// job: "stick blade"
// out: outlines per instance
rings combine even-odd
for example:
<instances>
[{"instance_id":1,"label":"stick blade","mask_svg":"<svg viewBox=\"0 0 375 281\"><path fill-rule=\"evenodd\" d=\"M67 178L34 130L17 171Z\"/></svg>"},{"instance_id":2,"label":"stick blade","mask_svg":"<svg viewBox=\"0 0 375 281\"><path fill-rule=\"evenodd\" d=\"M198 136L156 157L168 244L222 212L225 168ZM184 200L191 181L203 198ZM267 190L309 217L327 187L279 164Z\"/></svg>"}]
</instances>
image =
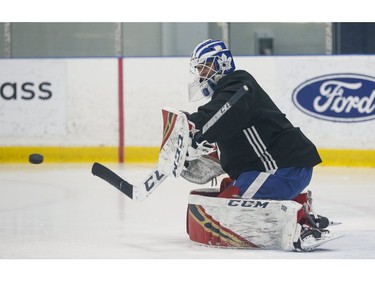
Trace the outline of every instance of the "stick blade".
<instances>
[{"instance_id":1,"label":"stick blade","mask_svg":"<svg viewBox=\"0 0 375 281\"><path fill-rule=\"evenodd\" d=\"M110 184L115 187L131 199L133 199L133 185L132 185L123 179L115 173L103 165L99 163L95 162L92 167L91 171L93 175L97 176Z\"/></svg>"}]
</instances>

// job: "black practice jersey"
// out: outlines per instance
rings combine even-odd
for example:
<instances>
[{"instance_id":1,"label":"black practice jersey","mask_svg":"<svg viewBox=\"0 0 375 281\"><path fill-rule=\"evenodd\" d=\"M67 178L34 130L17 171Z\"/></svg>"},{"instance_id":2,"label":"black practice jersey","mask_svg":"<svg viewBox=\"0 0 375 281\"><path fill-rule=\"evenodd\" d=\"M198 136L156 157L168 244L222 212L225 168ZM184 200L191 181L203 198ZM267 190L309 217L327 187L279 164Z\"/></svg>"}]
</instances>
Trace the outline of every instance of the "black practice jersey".
<instances>
[{"instance_id":1,"label":"black practice jersey","mask_svg":"<svg viewBox=\"0 0 375 281\"><path fill-rule=\"evenodd\" d=\"M252 76L247 71L237 70L219 80L213 95L211 101L204 105L199 107L196 113L192 113L188 118L194 123L197 129L201 130L210 118L244 85L248 85L249 91L243 96L211 127L201 137L211 143L216 143L219 149L222 168L232 179L236 179L243 172L252 170L265 171L269 172L279 168L294 167L312 167L322 162L315 146L301 131L298 127L294 127Z\"/></svg>"}]
</instances>

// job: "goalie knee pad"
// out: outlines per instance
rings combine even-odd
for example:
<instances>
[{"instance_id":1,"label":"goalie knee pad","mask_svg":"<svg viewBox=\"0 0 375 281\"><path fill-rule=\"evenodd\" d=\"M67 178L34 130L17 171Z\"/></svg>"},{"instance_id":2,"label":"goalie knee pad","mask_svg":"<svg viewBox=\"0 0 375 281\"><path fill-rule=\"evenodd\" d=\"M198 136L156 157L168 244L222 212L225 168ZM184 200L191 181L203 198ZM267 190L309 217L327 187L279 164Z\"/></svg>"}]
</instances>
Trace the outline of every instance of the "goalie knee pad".
<instances>
[{"instance_id":1,"label":"goalie knee pad","mask_svg":"<svg viewBox=\"0 0 375 281\"><path fill-rule=\"evenodd\" d=\"M232 184L232 180L228 177L224 178L223 178L220 185L220 192L222 192Z\"/></svg>"},{"instance_id":2,"label":"goalie knee pad","mask_svg":"<svg viewBox=\"0 0 375 281\"><path fill-rule=\"evenodd\" d=\"M220 192L218 196L220 198L230 198L234 197L239 196L240 192L240 189L236 186L232 186L233 182L229 177L225 177L227 178L222 179L220 186Z\"/></svg>"},{"instance_id":3,"label":"goalie knee pad","mask_svg":"<svg viewBox=\"0 0 375 281\"><path fill-rule=\"evenodd\" d=\"M240 195L240 189L236 186L229 186L221 192L220 193L218 196L220 198L232 198Z\"/></svg>"}]
</instances>

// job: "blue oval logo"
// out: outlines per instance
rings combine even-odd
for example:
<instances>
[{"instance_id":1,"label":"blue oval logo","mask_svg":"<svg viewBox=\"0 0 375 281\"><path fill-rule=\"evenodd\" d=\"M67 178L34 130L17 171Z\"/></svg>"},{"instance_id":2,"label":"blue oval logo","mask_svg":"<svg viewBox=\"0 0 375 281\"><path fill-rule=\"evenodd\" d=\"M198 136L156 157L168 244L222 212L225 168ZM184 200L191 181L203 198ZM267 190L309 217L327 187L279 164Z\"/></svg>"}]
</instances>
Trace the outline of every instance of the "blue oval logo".
<instances>
[{"instance_id":1,"label":"blue oval logo","mask_svg":"<svg viewBox=\"0 0 375 281\"><path fill-rule=\"evenodd\" d=\"M306 114L325 120L341 122L357 122L370 120L375 118L375 78L369 76L357 74L348 74L334 74L317 77L300 84L293 92L292 99L296 107Z\"/></svg>"}]
</instances>

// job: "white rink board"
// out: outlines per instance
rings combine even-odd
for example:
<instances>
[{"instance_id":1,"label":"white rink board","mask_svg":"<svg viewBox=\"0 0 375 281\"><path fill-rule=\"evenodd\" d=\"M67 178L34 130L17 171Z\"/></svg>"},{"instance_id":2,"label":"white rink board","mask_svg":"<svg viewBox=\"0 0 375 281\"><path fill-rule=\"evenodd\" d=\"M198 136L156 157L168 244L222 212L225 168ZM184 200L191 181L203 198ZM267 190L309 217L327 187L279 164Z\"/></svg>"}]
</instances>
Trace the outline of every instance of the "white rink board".
<instances>
[{"instance_id":1,"label":"white rink board","mask_svg":"<svg viewBox=\"0 0 375 281\"><path fill-rule=\"evenodd\" d=\"M244 69L250 72L294 125L300 127L305 134L320 148L375 149L375 143L375 120L351 123L335 122L318 119L304 113L295 106L292 101L292 95L295 88L307 80L320 76L335 73L359 73L364 75L375 76L375 56L285 56L281 57L235 57L237 69ZM174 58L172 59L127 59L125 63L125 90L126 98L125 108L127 113L126 118L126 124L125 137L127 145L134 146L159 146L161 138L161 109L164 105L191 112L204 100L194 105L187 102L188 64L188 58ZM150 70L153 74L147 76L147 83L137 83L137 77L145 77L145 70ZM146 110L148 114L141 114L142 118L135 114L138 110L137 105ZM132 68L132 72L127 68Z\"/></svg>"},{"instance_id":2,"label":"white rink board","mask_svg":"<svg viewBox=\"0 0 375 281\"><path fill-rule=\"evenodd\" d=\"M66 62L54 60L29 60L25 61L19 60L13 61L7 60L2 62L0 69L1 85L0 120L1 135L8 136L41 136L45 134L50 135L57 135L61 136L66 134L66 81L67 77L66 72Z\"/></svg>"},{"instance_id":3,"label":"white rink board","mask_svg":"<svg viewBox=\"0 0 375 281\"><path fill-rule=\"evenodd\" d=\"M19 120L18 124L13 121L12 127L6 130L0 130L0 146L89 146L93 145L116 146L118 137L118 86L117 59L2 59L0 63L0 68L5 73L11 64L13 68L17 66L18 71L11 76L0 76L0 86L9 83L28 81L36 84L40 81L51 82L52 78L58 81L61 98L54 104L56 108L49 107L49 120L54 120L55 128L48 127L49 121L45 119L44 108L42 102L36 100L26 101L19 98L14 101L5 100L0 94L0 117L6 113L6 120ZM20 110L9 112L11 102L20 104ZM21 109L28 103L34 103L29 106L30 114ZM17 126L21 128L25 127L28 131L18 129ZM19 89L19 96L25 94ZM19 69L27 69L31 71L25 71ZM51 73L56 75L51 77ZM49 68L45 69L46 64Z\"/></svg>"},{"instance_id":4,"label":"white rink board","mask_svg":"<svg viewBox=\"0 0 375 281\"><path fill-rule=\"evenodd\" d=\"M188 101L189 63L189 58L152 58L146 59L136 58L132 59L126 58L124 64L125 115L125 143L129 146L160 146L162 139L162 113L161 109L164 107L170 107L181 110L192 112L200 105L206 102L204 100L192 103Z\"/></svg>"},{"instance_id":5,"label":"white rink board","mask_svg":"<svg viewBox=\"0 0 375 281\"><path fill-rule=\"evenodd\" d=\"M117 146L119 137L119 99L118 58L92 58L88 59L0 59L0 68L4 70L11 64L20 64L19 69L30 69L30 65L47 64L64 65L65 70L59 78L63 99L58 102L58 110L53 110L49 119L54 121L55 127L42 131L46 126L41 115L43 108L37 102L34 106L35 114L24 123L23 111L11 111L3 107L10 103L0 96L0 116L6 114L6 120L19 120L18 124L13 125L27 128L27 131L17 130L10 128L0 131L0 146L20 146L24 145L43 146ZM247 70L252 74L294 125L301 127L302 131L320 148L345 149L375 149L375 120L351 123L327 121L306 114L296 107L292 100L293 91L305 81L321 76L336 73L354 73L375 77L375 56L255 56L251 57L235 57L237 68ZM193 103L188 102L187 85L189 81L189 57L173 57L171 58L123 58L125 146L159 147L161 140L162 120L161 109L165 106L192 112L206 100ZM43 78L43 72L37 74L32 72L19 71L17 81L32 81ZM0 84L8 83L10 78L1 78ZM50 75L54 71L48 71L45 76Z\"/></svg>"},{"instance_id":6,"label":"white rink board","mask_svg":"<svg viewBox=\"0 0 375 281\"><path fill-rule=\"evenodd\" d=\"M361 122L349 123L335 122L323 120L309 116L298 109L292 102L292 94L296 87L307 80L324 75L336 73L357 73L370 76L375 77L375 56L312 56L298 57L287 56L274 58L238 58L237 66L247 70L251 73L279 107L286 114L288 119L296 126L301 127L302 131L320 148L375 149L375 120Z\"/></svg>"}]
</instances>

